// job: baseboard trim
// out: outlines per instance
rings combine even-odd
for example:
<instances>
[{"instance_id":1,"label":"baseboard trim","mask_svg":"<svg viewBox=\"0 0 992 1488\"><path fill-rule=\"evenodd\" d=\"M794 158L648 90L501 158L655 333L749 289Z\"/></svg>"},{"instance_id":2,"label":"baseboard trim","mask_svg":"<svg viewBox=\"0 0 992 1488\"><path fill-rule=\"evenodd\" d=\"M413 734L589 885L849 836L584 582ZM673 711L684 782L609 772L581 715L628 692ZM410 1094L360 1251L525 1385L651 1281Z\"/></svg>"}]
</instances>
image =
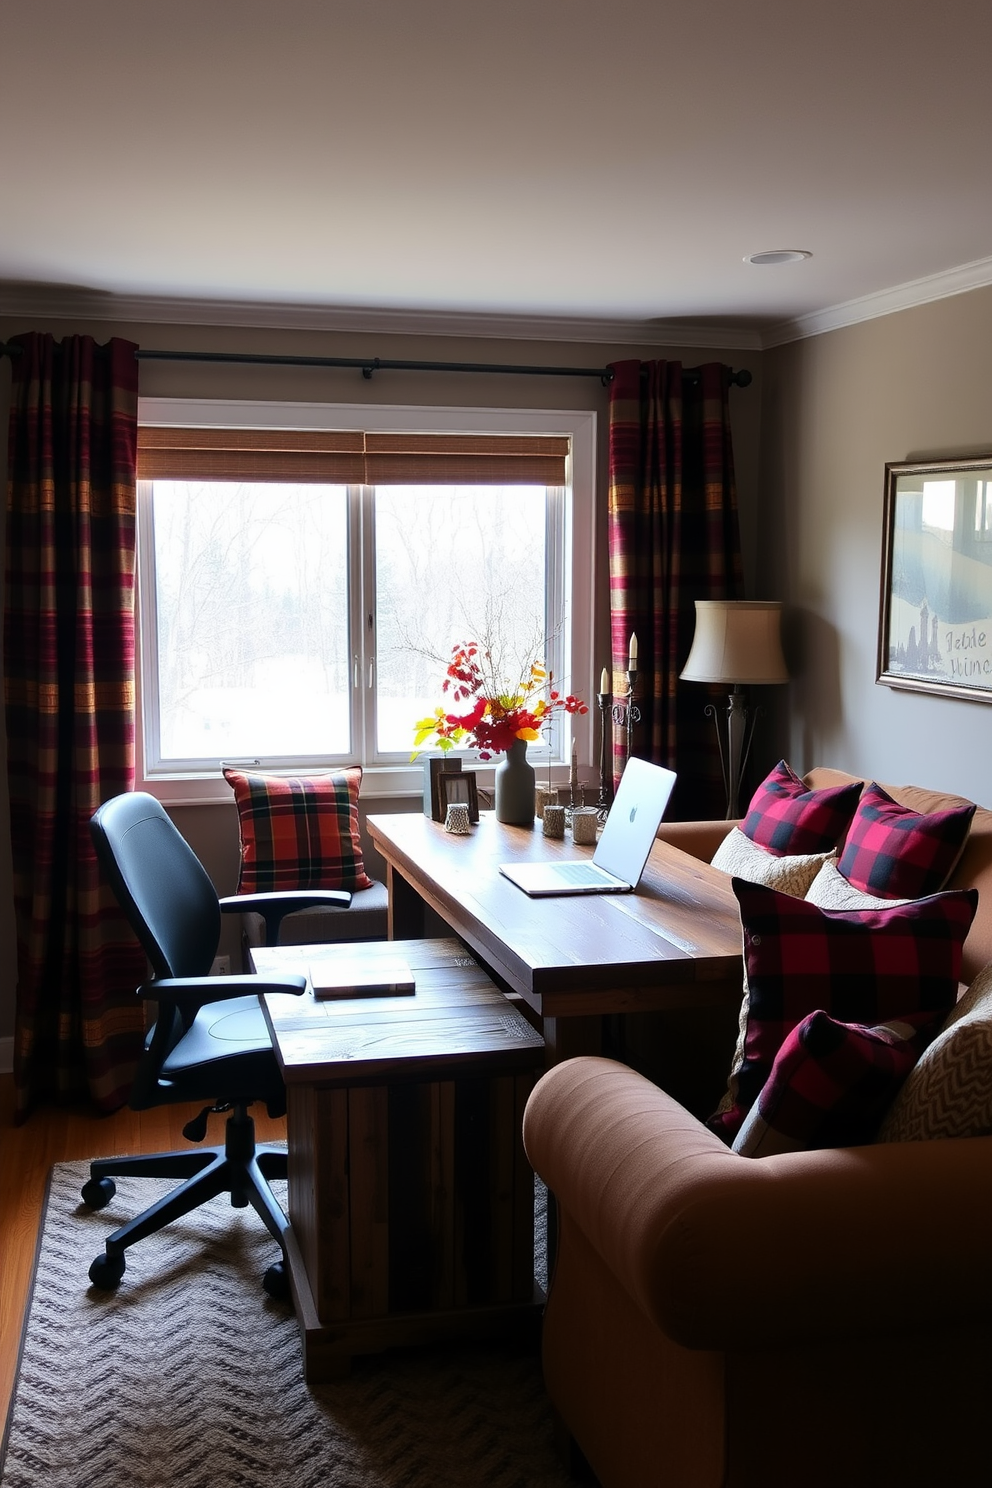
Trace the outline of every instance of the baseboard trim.
<instances>
[{"instance_id":1,"label":"baseboard trim","mask_svg":"<svg viewBox=\"0 0 992 1488\"><path fill-rule=\"evenodd\" d=\"M13 1060L14 1040L12 1035L7 1037L0 1037L0 1074L8 1074L13 1072Z\"/></svg>"}]
</instances>

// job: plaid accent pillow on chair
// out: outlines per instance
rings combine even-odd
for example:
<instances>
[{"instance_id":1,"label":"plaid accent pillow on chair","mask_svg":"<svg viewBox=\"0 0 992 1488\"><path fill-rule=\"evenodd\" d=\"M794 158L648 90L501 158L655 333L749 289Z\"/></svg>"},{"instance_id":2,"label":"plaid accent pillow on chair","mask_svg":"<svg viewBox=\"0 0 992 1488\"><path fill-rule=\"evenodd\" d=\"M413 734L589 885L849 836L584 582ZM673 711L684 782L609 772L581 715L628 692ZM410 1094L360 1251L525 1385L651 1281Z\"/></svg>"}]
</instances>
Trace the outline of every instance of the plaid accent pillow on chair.
<instances>
[{"instance_id":1,"label":"plaid accent pillow on chair","mask_svg":"<svg viewBox=\"0 0 992 1488\"><path fill-rule=\"evenodd\" d=\"M233 789L238 810L241 840L241 869L237 893L323 889L361 890L371 887L372 881L365 872L360 838L357 805L362 774L360 766L333 773L309 776L262 775L225 768L223 774Z\"/></svg>"},{"instance_id":2,"label":"plaid accent pillow on chair","mask_svg":"<svg viewBox=\"0 0 992 1488\"><path fill-rule=\"evenodd\" d=\"M785 1152L871 1143L885 1113L928 1041L928 1029L900 1022L871 1027L840 1022L819 1009L804 1019L786 1038L774 1060L770 1075L739 1131L732 1148L741 1155L759 1157Z\"/></svg>"},{"instance_id":3,"label":"plaid accent pillow on chair","mask_svg":"<svg viewBox=\"0 0 992 1488\"><path fill-rule=\"evenodd\" d=\"M898 1020L932 1037L957 995L963 945L979 902L976 889L954 891L886 909L854 911L825 911L808 902L734 877L733 887L741 909L747 989L743 1013L742 1055L732 1071L725 1099L708 1124L731 1143L768 1078L776 1055L790 1032L813 1011L822 1010L839 1021L871 1026Z\"/></svg>"},{"instance_id":4,"label":"plaid accent pillow on chair","mask_svg":"<svg viewBox=\"0 0 992 1488\"><path fill-rule=\"evenodd\" d=\"M843 836L853 816L863 785L860 781L819 790L811 790L783 759L760 785L751 800L741 829L748 838L775 855L790 855L820 853L833 849Z\"/></svg>"},{"instance_id":5,"label":"plaid accent pillow on chair","mask_svg":"<svg viewBox=\"0 0 992 1488\"><path fill-rule=\"evenodd\" d=\"M857 889L886 898L914 898L936 893L946 883L964 848L976 808L973 804L925 815L898 804L874 781L865 790L858 805L838 863L838 872Z\"/></svg>"}]
</instances>

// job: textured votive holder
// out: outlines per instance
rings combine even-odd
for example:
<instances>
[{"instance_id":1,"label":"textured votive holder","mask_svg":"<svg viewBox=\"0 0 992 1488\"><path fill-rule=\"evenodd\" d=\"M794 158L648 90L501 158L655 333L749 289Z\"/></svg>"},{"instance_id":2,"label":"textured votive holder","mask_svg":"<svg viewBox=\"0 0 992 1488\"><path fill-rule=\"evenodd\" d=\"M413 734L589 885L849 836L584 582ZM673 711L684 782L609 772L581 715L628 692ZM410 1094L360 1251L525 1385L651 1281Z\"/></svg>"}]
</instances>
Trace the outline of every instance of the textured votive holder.
<instances>
[{"instance_id":1,"label":"textured votive holder","mask_svg":"<svg viewBox=\"0 0 992 1488\"><path fill-rule=\"evenodd\" d=\"M447 806L444 828L449 833L462 835L470 833L470 826L469 807L467 803L454 802Z\"/></svg>"},{"instance_id":2,"label":"textured votive holder","mask_svg":"<svg viewBox=\"0 0 992 1488\"><path fill-rule=\"evenodd\" d=\"M573 840L577 844L593 844L597 841L598 819L598 811L590 806L573 809L571 823Z\"/></svg>"},{"instance_id":3,"label":"textured votive holder","mask_svg":"<svg viewBox=\"0 0 992 1488\"><path fill-rule=\"evenodd\" d=\"M535 814L538 819L543 820L545 807L550 802L556 801L558 792L547 786L537 786L535 792Z\"/></svg>"},{"instance_id":4,"label":"textured votive holder","mask_svg":"<svg viewBox=\"0 0 992 1488\"><path fill-rule=\"evenodd\" d=\"M545 805L543 816L543 835L548 838L559 839L564 838L565 822L565 806L549 803Z\"/></svg>"}]
</instances>

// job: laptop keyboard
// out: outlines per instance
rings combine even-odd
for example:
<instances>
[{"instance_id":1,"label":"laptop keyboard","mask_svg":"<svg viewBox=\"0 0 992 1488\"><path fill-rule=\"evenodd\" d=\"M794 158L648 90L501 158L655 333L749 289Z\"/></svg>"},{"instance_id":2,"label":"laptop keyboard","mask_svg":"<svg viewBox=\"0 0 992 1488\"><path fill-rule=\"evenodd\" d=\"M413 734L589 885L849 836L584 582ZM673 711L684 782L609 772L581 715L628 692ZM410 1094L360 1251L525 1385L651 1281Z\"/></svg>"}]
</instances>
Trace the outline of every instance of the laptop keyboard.
<instances>
[{"instance_id":1,"label":"laptop keyboard","mask_svg":"<svg viewBox=\"0 0 992 1488\"><path fill-rule=\"evenodd\" d=\"M600 884L614 881L611 876L607 875L595 865L589 862L570 862L566 861L555 864L555 875L564 883L575 885L592 884Z\"/></svg>"}]
</instances>

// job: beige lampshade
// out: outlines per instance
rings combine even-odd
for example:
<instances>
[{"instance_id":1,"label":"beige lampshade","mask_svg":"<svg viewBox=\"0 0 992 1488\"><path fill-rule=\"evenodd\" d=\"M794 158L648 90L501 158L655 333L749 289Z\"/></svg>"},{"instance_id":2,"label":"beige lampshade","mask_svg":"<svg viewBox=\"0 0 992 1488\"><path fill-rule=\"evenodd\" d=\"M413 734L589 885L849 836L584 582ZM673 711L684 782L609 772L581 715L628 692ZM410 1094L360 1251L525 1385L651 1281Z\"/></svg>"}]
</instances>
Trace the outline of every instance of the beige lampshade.
<instances>
[{"instance_id":1,"label":"beige lampshade","mask_svg":"<svg viewBox=\"0 0 992 1488\"><path fill-rule=\"evenodd\" d=\"M696 626L692 646L680 678L698 682L740 684L775 684L789 681L781 646L780 633L781 602L768 601L710 601L696 600Z\"/></svg>"}]
</instances>

